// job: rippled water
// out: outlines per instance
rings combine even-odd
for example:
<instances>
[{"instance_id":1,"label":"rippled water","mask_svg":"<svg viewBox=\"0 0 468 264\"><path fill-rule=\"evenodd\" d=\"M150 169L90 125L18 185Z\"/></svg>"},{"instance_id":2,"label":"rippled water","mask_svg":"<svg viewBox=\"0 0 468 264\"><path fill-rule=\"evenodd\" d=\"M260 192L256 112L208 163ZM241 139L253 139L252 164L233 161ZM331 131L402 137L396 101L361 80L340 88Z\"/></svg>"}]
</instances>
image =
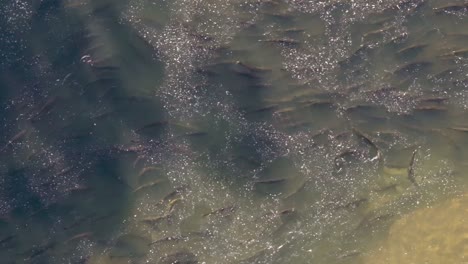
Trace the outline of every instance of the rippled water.
<instances>
[{"instance_id":1,"label":"rippled water","mask_svg":"<svg viewBox=\"0 0 468 264\"><path fill-rule=\"evenodd\" d=\"M2 0L0 7L0 256L2 263L391 263L467 263L468 225L463 218L466 214L468 126L468 26L466 1L400 0L92 0Z\"/></svg>"}]
</instances>

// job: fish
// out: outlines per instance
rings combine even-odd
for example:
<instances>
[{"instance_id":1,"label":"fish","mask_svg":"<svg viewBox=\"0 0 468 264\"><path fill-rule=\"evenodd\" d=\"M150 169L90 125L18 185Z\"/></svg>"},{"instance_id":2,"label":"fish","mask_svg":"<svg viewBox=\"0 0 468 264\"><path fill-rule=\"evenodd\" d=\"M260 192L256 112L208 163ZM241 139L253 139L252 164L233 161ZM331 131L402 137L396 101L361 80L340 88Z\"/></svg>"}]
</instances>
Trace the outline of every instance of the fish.
<instances>
[{"instance_id":1,"label":"fish","mask_svg":"<svg viewBox=\"0 0 468 264\"><path fill-rule=\"evenodd\" d=\"M371 140L369 136L366 135L362 132L355 128L352 128L353 133L355 134L360 138L367 144L376 151L376 155L372 158L371 157L371 161L375 160L379 160L381 157L381 152L377 145Z\"/></svg>"},{"instance_id":2,"label":"fish","mask_svg":"<svg viewBox=\"0 0 468 264\"><path fill-rule=\"evenodd\" d=\"M395 12L401 11L405 11L407 13L411 13L417 11L417 9L421 8L427 1L425 0L406 0L400 1L402 0L398 1L397 0L397 4L393 5L389 8L384 11L388 11Z\"/></svg>"},{"instance_id":3,"label":"fish","mask_svg":"<svg viewBox=\"0 0 468 264\"><path fill-rule=\"evenodd\" d=\"M359 207L362 204L369 201L368 200L367 198L362 198L357 200L356 200L337 207L334 209L355 209Z\"/></svg>"},{"instance_id":4,"label":"fish","mask_svg":"<svg viewBox=\"0 0 468 264\"><path fill-rule=\"evenodd\" d=\"M74 264L90 264L91 255L87 255L89 256L81 256L80 259L76 260L77 261L72 263Z\"/></svg>"},{"instance_id":5,"label":"fish","mask_svg":"<svg viewBox=\"0 0 468 264\"><path fill-rule=\"evenodd\" d=\"M463 56L468 55L468 48L463 48L465 49L462 49L451 51L447 53L441 54L440 57L444 57L457 56L461 56L459 57Z\"/></svg>"},{"instance_id":6,"label":"fish","mask_svg":"<svg viewBox=\"0 0 468 264\"><path fill-rule=\"evenodd\" d=\"M343 132L339 132L331 136L335 139L338 140L347 140L354 134L350 131L341 131ZM317 136L323 135L327 135L324 133L320 133L322 134L318 134ZM330 132L326 132L329 134L330 134Z\"/></svg>"},{"instance_id":7,"label":"fish","mask_svg":"<svg viewBox=\"0 0 468 264\"><path fill-rule=\"evenodd\" d=\"M449 78L453 75L457 73L459 71L455 68L448 68L436 73L430 75L429 78L433 80L435 80Z\"/></svg>"},{"instance_id":8,"label":"fish","mask_svg":"<svg viewBox=\"0 0 468 264\"><path fill-rule=\"evenodd\" d=\"M254 181L254 184L271 184L282 183L286 181L287 179L288 178L284 178L280 179L274 179L260 180Z\"/></svg>"},{"instance_id":9,"label":"fish","mask_svg":"<svg viewBox=\"0 0 468 264\"><path fill-rule=\"evenodd\" d=\"M425 44L415 44L401 49L396 52L396 54L401 55L403 55L412 52L419 52L426 48L429 45Z\"/></svg>"},{"instance_id":10,"label":"fish","mask_svg":"<svg viewBox=\"0 0 468 264\"><path fill-rule=\"evenodd\" d=\"M177 236L170 236L159 239L155 241L150 242L148 245L150 246L159 244L167 242L177 242L184 241L188 239L188 237L179 235L175 235Z\"/></svg>"},{"instance_id":11,"label":"fish","mask_svg":"<svg viewBox=\"0 0 468 264\"><path fill-rule=\"evenodd\" d=\"M298 122L294 122L288 123L285 127L285 129L293 129L291 130L303 128L312 125L312 122L308 121L296 121Z\"/></svg>"},{"instance_id":12,"label":"fish","mask_svg":"<svg viewBox=\"0 0 468 264\"><path fill-rule=\"evenodd\" d=\"M114 210L110 212L101 216L93 218L90 223L96 223L105 219L115 216L117 212L117 210Z\"/></svg>"},{"instance_id":13,"label":"fish","mask_svg":"<svg viewBox=\"0 0 468 264\"><path fill-rule=\"evenodd\" d=\"M64 227L63 229L65 230L69 230L74 228L86 222L91 220L96 214L94 213L90 213L92 214L87 215L76 220L76 221L69 225Z\"/></svg>"},{"instance_id":14,"label":"fish","mask_svg":"<svg viewBox=\"0 0 468 264\"><path fill-rule=\"evenodd\" d=\"M372 48L367 44L363 44L353 52L347 57L339 61L338 63L341 67L345 67L349 64L353 64L357 62L357 60L361 59L366 54L372 50Z\"/></svg>"},{"instance_id":15,"label":"fish","mask_svg":"<svg viewBox=\"0 0 468 264\"><path fill-rule=\"evenodd\" d=\"M445 102L449 100L449 98L447 97L429 97L425 98L422 98L418 101L425 103L435 103L440 104Z\"/></svg>"},{"instance_id":16,"label":"fish","mask_svg":"<svg viewBox=\"0 0 468 264\"><path fill-rule=\"evenodd\" d=\"M375 224L382 221L386 221L389 220L395 216L394 214L390 213L385 213L387 214L383 214L375 216L368 216L364 217L358 225L356 229L367 228L371 227Z\"/></svg>"},{"instance_id":17,"label":"fish","mask_svg":"<svg viewBox=\"0 0 468 264\"><path fill-rule=\"evenodd\" d=\"M415 156L418 150L418 148L417 148L413 151L408 168L408 178L412 184L413 183L416 187L420 187L419 186L415 178L414 173L414 166Z\"/></svg>"},{"instance_id":18,"label":"fish","mask_svg":"<svg viewBox=\"0 0 468 264\"><path fill-rule=\"evenodd\" d=\"M89 15L92 15L92 17L97 16L95 17L100 17L97 15L101 14L105 14L108 12L113 10L114 8L114 4L113 6L112 2L100 2L103 4L99 4L91 8Z\"/></svg>"},{"instance_id":19,"label":"fish","mask_svg":"<svg viewBox=\"0 0 468 264\"><path fill-rule=\"evenodd\" d=\"M147 146L141 145L132 145L127 147L123 146L116 146L111 149L117 153L129 153L127 152L133 153L137 153L145 151L146 147Z\"/></svg>"},{"instance_id":20,"label":"fish","mask_svg":"<svg viewBox=\"0 0 468 264\"><path fill-rule=\"evenodd\" d=\"M359 152L356 150L355 150L350 149L346 150L342 152L335 157L335 161L337 161L337 160L345 157L345 156L358 154Z\"/></svg>"},{"instance_id":21,"label":"fish","mask_svg":"<svg viewBox=\"0 0 468 264\"><path fill-rule=\"evenodd\" d=\"M292 39L286 38L282 38L284 39L273 39L259 40L259 42L272 43L278 44L286 46L292 46L299 45L300 43L299 41Z\"/></svg>"},{"instance_id":22,"label":"fish","mask_svg":"<svg viewBox=\"0 0 468 264\"><path fill-rule=\"evenodd\" d=\"M54 107L57 102L59 98L58 96L53 96L53 97L48 99L44 104L38 111L36 114L29 118L29 120L33 122L40 118L42 116L47 113Z\"/></svg>"},{"instance_id":23,"label":"fish","mask_svg":"<svg viewBox=\"0 0 468 264\"><path fill-rule=\"evenodd\" d=\"M354 257L358 256L362 254L360 251L356 250L350 250L352 251L348 251L341 254L336 257L339 259L343 259L347 258Z\"/></svg>"},{"instance_id":24,"label":"fish","mask_svg":"<svg viewBox=\"0 0 468 264\"><path fill-rule=\"evenodd\" d=\"M289 114L294 112L298 110L297 109L296 107L285 107L287 108L283 108L275 111L272 113L278 115L285 114Z\"/></svg>"},{"instance_id":25,"label":"fish","mask_svg":"<svg viewBox=\"0 0 468 264\"><path fill-rule=\"evenodd\" d=\"M202 74L207 76L210 77L215 77L219 75L219 73L213 70L205 68L197 68L196 71L196 73Z\"/></svg>"},{"instance_id":26,"label":"fish","mask_svg":"<svg viewBox=\"0 0 468 264\"><path fill-rule=\"evenodd\" d=\"M199 263L197 258L196 255L184 249L184 250L162 257L158 263L165 264L175 264L179 263L188 264L195 264Z\"/></svg>"},{"instance_id":27,"label":"fish","mask_svg":"<svg viewBox=\"0 0 468 264\"><path fill-rule=\"evenodd\" d=\"M91 45L90 45L83 50L83 53L88 54L92 54L99 51L100 50L105 49L106 45L105 44L100 42L97 42ZM97 37L96 36L92 37L89 36L91 35L87 35L91 38Z\"/></svg>"},{"instance_id":28,"label":"fish","mask_svg":"<svg viewBox=\"0 0 468 264\"><path fill-rule=\"evenodd\" d=\"M280 2L277 0L264 0L260 3L264 4L268 4L272 6L276 6L280 5Z\"/></svg>"},{"instance_id":29,"label":"fish","mask_svg":"<svg viewBox=\"0 0 468 264\"><path fill-rule=\"evenodd\" d=\"M388 25L390 26L386 26L376 30L370 31L366 33L363 34L363 39L368 37L374 35L380 34L388 30L394 26Z\"/></svg>"},{"instance_id":30,"label":"fish","mask_svg":"<svg viewBox=\"0 0 468 264\"><path fill-rule=\"evenodd\" d=\"M166 121L155 121L157 122L153 122L145 125L137 129L136 132L140 132L144 130L156 127L162 127L168 125L168 122Z\"/></svg>"},{"instance_id":31,"label":"fish","mask_svg":"<svg viewBox=\"0 0 468 264\"><path fill-rule=\"evenodd\" d=\"M401 75L407 73L411 73L427 68L432 65L432 63L428 61L415 61L417 62L413 62L405 64L399 67L395 70L393 72L394 75Z\"/></svg>"},{"instance_id":32,"label":"fish","mask_svg":"<svg viewBox=\"0 0 468 264\"><path fill-rule=\"evenodd\" d=\"M89 137L91 137L91 134L89 133L85 133L83 134L77 134L73 135L65 136L62 138L60 139L64 142L70 141L79 140Z\"/></svg>"},{"instance_id":33,"label":"fish","mask_svg":"<svg viewBox=\"0 0 468 264\"><path fill-rule=\"evenodd\" d=\"M202 216L205 217L212 215L220 215L218 214L225 215L232 214L237 208L236 206L232 205L224 207L223 207L216 210L212 211L208 213L203 214Z\"/></svg>"},{"instance_id":34,"label":"fish","mask_svg":"<svg viewBox=\"0 0 468 264\"><path fill-rule=\"evenodd\" d=\"M464 133L468 132L468 127L454 126L452 127L450 127L450 129L455 131L462 132L466 132Z\"/></svg>"},{"instance_id":35,"label":"fish","mask_svg":"<svg viewBox=\"0 0 468 264\"><path fill-rule=\"evenodd\" d=\"M259 250L251 255L245 258L240 260L239 263L243 263L247 264L254 263L258 263L258 259L266 256L267 255L270 248L266 248Z\"/></svg>"},{"instance_id":36,"label":"fish","mask_svg":"<svg viewBox=\"0 0 468 264\"><path fill-rule=\"evenodd\" d=\"M270 72L271 70L272 69L263 68L249 65L240 61L236 61L236 64L243 67L244 68L252 72L259 72L257 73Z\"/></svg>"},{"instance_id":37,"label":"fish","mask_svg":"<svg viewBox=\"0 0 468 264\"><path fill-rule=\"evenodd\" d=\"M232 162L241 162L250 166L257 167L261 166L261 162L258 161L254 158L243 155L236 155L229 160Z\"/></svg>"},{"instance_id":38,"label":"fish","mask_svg":"<svg viewBox=\"0 0 468 264\"><path fill-rule=\"evenodd\" d=\"M167 208L167 212L170 213L174 210L175 205L183 200L181 197L173 199L169 202Z\"/></svg>"},{"instance_id":39,"label":"fish","mask_svg":"<svg viewBox=\"0 0 468 264\"><path fill-rule=\"evenodd\" d=\"M253 81L257 81L261 79L261 76L256 73L248 71L238 70L234 70L235 73L239 75L247 78L252 80Z\"/></svg>"},{"instance_id":40,"label":"fish","mask_svg":"<svg viewBox=\"0 0 468 264\"><path fill-rule=\"evenodd\" d=\"M386 40L385 45L393 45L398 44L405 40L408 36L408 33L404 32L403 32L398 35L391 38L387 41Z\"/></svg>"},{"instance_id":41,"label":"fish","mask_svg":"<svg viewBox=\"0 0 468 264\"><path fill-rule=\"evenodd\" d=\"M61 85L63 86L66 82L72 75L72 73L68 73L63 79Z\"/></svg>"},{"instance_id":42,"label":"fish","mask_svg":"<svg viewBox=\"0 0 468 264\"><path fill-rule=\"evenodd\" d=\"M289 208L291 209L286 209L279 212L279 215L283 216L291 214L295 212L296 210L293 208Z\"/></svg>"},{"instance_id":43,"label":"fish","mask_svg":"<svg viewBox=\"0 0 468 264\"><path fill-rule=\"evenodd\" d=\"M160 223L165 220L169 220L169 219L172 215L168 213L161 216L154 217L150 217L144 218L141 220L139 221L147 225L154 226Z\"/></svg>"},{"instance_id":44,"label":"fish","mask_svg":"<svg viewBox=\"0 0 468 264\"><path fill-rule=\"evenodd\" d=\"M441 6L435 7L433 8L434 12L438 14L443 12L450 11L463 11L468 10L468 3L464 2L466 3L449 3Z\"/></svg>"},{"instance_id":45,"label":"fish","mask_svg":"<svg viewBox=\"0 0 468 264\"><path fill-rule=\"evenodd\" d=\"M332 108L334 104L331 100L310 100L306 101L300 102L303 103L303 107L327 107Z\"/></svg>"},{"instance_id":46,"label":"fish","mask_svg":"<svg viewBox=\"0 0 468 264\"><path fill-rule=\"evenodd\" d=\"M381 221L389 219L395 216L395 215L391 213L389 213L380 215L370 218L369 219L369 223L373 223L379 221Z\"/></svg>"},{"instance_id":47,"label":"fish","mask_svg":"<svg viewBox=\"0 0 468 264\"><path fill-rule=\"evenodd\" d=\"M201 137L208 136L209 133L204 131L199 131L197 132L186 133L181 136L188 137Z\"/></svg>"},{"instance_id":48,"label":"fish","mask_svg":"<svg viewBox=\"0 0 468 264\"><path fill-rule=\"evenodd\" d=\"M28 261L33 259L43 254L52 249L57 245L55 241L54 243L53 241L37 248L32 249L31 251L32 253L24 260Z\"/></svg>"},{"instance_id":49,"label":"fish","mask_svg":"<svg viewBox=\"0 0 468 264\"><path fill-rule=\"evenodd\" d=\"M299 186L298 188L282 197L282 199L287 199L293 196L305 188L307 182L305 179Z\"/></svg>"},{"instance_id":50,"label":"fish","mask_svg":"<svg viewBox=\"0 0 468 264\"><path fill-rule=\"evenodd\" d=\"M86 84L86 87L88 87L83 93L87 93L89 91L95 91L89 88L89 87L98 86L103 85L101 86L109 87L104 93L104 95L102 95L102 97L110 91L118 85L120 84L120 80L115 77L110 76L106 77L98 77L94 80L90 81Z\"/></svg>"},{"instance_id":51,"label":"fish","mask_svg":"<svg viewBox=\"0 0 468 264\"><path fill-rule=\"evenodd\" d=\"M139 234L128 233L122 235L117 238L110 252L109 256L112 258L140 258L148 254L150 241L150 239L144 236Z\"/></svg>"},{"instance_id":52,"label":"fish","mask_svg":"<svg viewBox=\"0 0 468 264\"><path fill-rule=\"evenodd\" d=\"M7 244L14 239L15 236L14 235L10 235L8 236L7 236L4 238L0 240L0 248Z\"/></svg>"},{"instance_id":53,"label":"fish","mask_svg":"<svg viewBox=\"0 0 468 264\"><path fill-rule=\"evenodd\" d=\"M163 197L163 199L159 202L161 203L166 201L170 201L170 200L178 195L180 195L184 192L188 190L188 186L184 185L176 188L172 191Z\"/></svg>"},{"instance_id":54,"label":"fish","mask_svg":"<svg viewBox=\"0 0 468 264\"><path fill-rule=\"evenodd\" d=\"M249 88L260 89L272 89L273 87L273 85L269 83L255 83L253 84L249 84L248 86Z\"/></svg>"},{"instance_id":55,"label":"fish","mask_svg":"<svg viewBox=\"0 0 468 264\"><path fill-rule=\"evenodd\" d=\"M142 185L133 190L133 193L136 193L148 188L149 188L159 185L162 181L163 183L164 179L160 179L156 180L152 182L145 184Z\"/></svg>"},{"instance_id":56,"label":"fish","mask_svg":"<svg viewBox=\"0 0 468 264\"><path fill-rule=\"evenodd\" d=\"M214 37L207 35L192 31L191 31L187 34L194 37L198 40L205 42L210 42L214 40Z\"/></svg>"},{"instance_id":57,"label":"fish","mask_svg":"<svg viewBox=\"0 0 468 264\"><path fill-rule=\"evenodd\" d=\"M142 161L146 158L142 155L138 155L137 157L132 164L133 168L135 168L135 170L140 162L141 161Z\"/></svg>"},{"instance_id":58,"label":"fish","mask_svg":"<svg viewBox=\"0 0 468 264\"><path fill-rule=\"evenodd\" d=\"M293 18L293 14L285 12L261 12L262 14L276 18L281 19L291 19Z\"/></svg>"},{"instance_id":59,"label":"fish","mask_svg":"<svg viewBox=\"0 0 468 264\"><path fill-rule=\"evenodd\" d=\"M67 243L68 243L75 240L80 240L82 239L91 237L94 234L91 232L84 232L73 236L64 242Z\"/></svg>"},{"instance_id":60,"label":"fish","mask_svg":"<svg viewBox=\"0 0 468 264\"><path fill-rule=\"evenodd\" d=\"M303 28L288 28L284 29L276 30L276 32L285 33L301 33L305 32L305 29Z\"/></svg>"},{"instance_id":61,"label":"fish","mask_svg":"<svg viewBox=\"0 0 468 264\"><path fill-rule=\"evenodd\" d=\"M290 209L285 209L279 212L278 212L277 216L278 215L283 223L286 223L297 220L298 214L297 210L294 208L288 208Z\"/></svg>"},{"instance_id":62,"label":"fish","mask_svg":"<svg viewBox=\"0 0 468 264\"><path fill-rule=\"evenodd\" d=\"M379 130L375 132L374 133L379 137L387 137L385 136L392 137L400 137L402 136L400 131L395 130Z\"/></svg>"},{"instance_id":63,"label":"fish","mask_svg":"<svg viewBox=\"0 0 468 264\"><path fill-rule=\"evenodd\" d=\"M68 173L74 169L74 167L72 166L68 166L70 167L67 167L63 169L54 176L59 177L64 175Z\"/></svg>"},{"instance_id":64,"label":"fish","mask_svg":"<svg viewBox=\"0 0 468 264\"><path fill-rule=\"evenodd\" d=\"M15 143L16 143L22 139L26 135L28 131L27 129L24 129L20 131L11 138L8 141L5 146L0 149L0 153L4 151L10 146Z\"/></svg>"},{"instance_id":65,"label":"fish","mask_svg":"<svg viewBox=\"0 0 468 264\"><path fill-rule=\"evenodd\" d=\"M227 67L231 67L236 65L240 62L238 61L218 61L220 62L216 62L204 65L203 68L212 68Z\"/></svg>"},{"instance_id":66,"label":"fish","mask_svg":"<svg viewBox=\"0 0 468 264\"><path fill-rule=\"evenodd\" d=\"M419 105L414 108L414 110L423 111L445 111L449 109L445 106L441 105Z\"/></svg>"},{"instance_id":67,"label":"fish","mask_svg":"<svg viewBox=\"0 0 468 264\"><path fill-rule=\"evenodd\" d=\"M138 177L139 178L143 176L145 174L152 171L156 171L161 169L160 167L150 166L146 167L145 167L139 172Z\"/></svg>"},{"instance_id":68,"label":"fish","mask_svg":"<svg viewBox=\"0 0 468 264\"><path fill-rule=\"evenodd\" d=\"M396 184L392 184L385 186L381 188L374 189L373 191L378 192L384 192L392 190L396 190L398 186L398 184L394 183Z\"/></svg>"},{"instance_id":69,"label":"fish","mask_svg":"<svg viewBox=\"0 0 468 264\"><path fill-rule=\"evenodd\" d=\"M93 188L89 186L83 185L79 185L65 189L65 192L72 194L82 193L86 193L93 190Z\"/></svg>"},{"instance_id":70,"label":"fish","mask_svg":"<svg viewBox=\"0 0 468 264\"><path fill-rule=\"evenodd\" d=\"M91 114L90 115L90 119L96 121L102 120L107 118L110 117L116 113L117 112L113 110L109 110L107 111L102 110L95 113Z\"/></svg>"},{"instance_id":71,"label":"fish","mask_svg":"<svg viewBox=\"0 0 468 264\"><path fill-rule=\"evenodd\" d=\"M274 104L275 105L270 105L260 108L248 111L247 114L260 113L266 112L273 111L276 109L277 109L278 105Z\"/></svg>"},{"instance_id":72,"label":"fish","mask_svg":"<svg viewBox=\"0 0 468 264\"><path fill-rule=\"evenodd\" d=\"M96 63L92 65L92 68L96 70L102 71L114 71L114 72L119 70L121 68L118 66L107 65L105 64L99 65L99 62L96 62Z\"/></svg>"}]
</instances>

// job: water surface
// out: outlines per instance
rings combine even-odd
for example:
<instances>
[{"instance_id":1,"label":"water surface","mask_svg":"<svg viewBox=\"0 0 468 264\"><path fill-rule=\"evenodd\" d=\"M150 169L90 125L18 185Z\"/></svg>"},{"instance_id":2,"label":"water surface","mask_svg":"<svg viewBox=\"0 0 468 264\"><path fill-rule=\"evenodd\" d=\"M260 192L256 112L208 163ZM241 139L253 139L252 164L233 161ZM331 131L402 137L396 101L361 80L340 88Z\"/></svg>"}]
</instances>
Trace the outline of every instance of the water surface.
<instances>
[{"instance_id":1,"label":"water surface","mask_svg":"<svg viewBox=\"0 0 468 264\"><path fill-rule=\"evenodd\" d=\"M420 263L440 263L441 259L466 262L466 223L461 219L466 210L462 205L467 188L468 107L467 86L467 4L463 1L403 0L380 1L218 0L181 0L9 1L0 1L0 121L0 258L6 263ZM449 232L438 226L458 226Z\"/></svg>"}]
</instances>

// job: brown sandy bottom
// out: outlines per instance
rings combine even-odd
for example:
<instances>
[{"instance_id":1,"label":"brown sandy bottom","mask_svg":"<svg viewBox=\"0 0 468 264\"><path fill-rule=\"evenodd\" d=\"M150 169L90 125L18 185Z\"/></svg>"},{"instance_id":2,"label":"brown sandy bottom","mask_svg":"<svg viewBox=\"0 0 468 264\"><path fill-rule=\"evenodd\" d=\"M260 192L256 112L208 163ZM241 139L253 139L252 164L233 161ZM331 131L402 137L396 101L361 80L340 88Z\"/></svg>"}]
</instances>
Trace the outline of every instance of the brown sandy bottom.
<instances>
[{"instance_id":1,"label":"brown sandy bottom","mask_svg":"<svg viewBox=\"0 0 468 264\"><path fill-rule=\"evenodd\" d=\"M397 221L391 226L387 240L378 249L375 253L367 258L365 263L397 263L401 264L420 263L468 263L468 222L466 217L468 214L468 195L442 202L432 207L421 209L407 215Z\"/></svg>"}]
</instances>

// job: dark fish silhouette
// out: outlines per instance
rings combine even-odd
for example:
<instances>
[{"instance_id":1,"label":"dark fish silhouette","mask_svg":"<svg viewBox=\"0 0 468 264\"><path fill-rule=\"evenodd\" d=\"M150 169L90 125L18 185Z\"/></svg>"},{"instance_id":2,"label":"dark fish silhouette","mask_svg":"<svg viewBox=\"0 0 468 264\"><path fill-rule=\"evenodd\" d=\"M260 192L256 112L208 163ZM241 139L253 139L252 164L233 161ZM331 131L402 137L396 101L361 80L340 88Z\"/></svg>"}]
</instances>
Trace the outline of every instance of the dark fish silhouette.
<instances>
[{"instance_id":1,"label":"dark fish silhouette","mask_svg":"<svg viewBox=\"0 0 468 264\"><path fill-rule=\"evenodd\" d=\"M28 131L25 129L23 129L15 135L9 140L8 141L5 146L0 149L0 153L4 151L10 146L15 143L16 143L22 139L27 133Z\"/></svg>"}]
</instances>

